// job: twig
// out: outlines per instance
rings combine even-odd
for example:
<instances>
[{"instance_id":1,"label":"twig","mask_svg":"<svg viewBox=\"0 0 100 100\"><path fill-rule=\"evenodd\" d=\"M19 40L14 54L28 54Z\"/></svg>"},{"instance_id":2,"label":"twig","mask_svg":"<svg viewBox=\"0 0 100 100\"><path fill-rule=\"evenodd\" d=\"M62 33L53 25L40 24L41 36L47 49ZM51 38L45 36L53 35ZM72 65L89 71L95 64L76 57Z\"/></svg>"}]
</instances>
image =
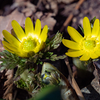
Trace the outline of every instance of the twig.
<instances>
[{"instance_id":1,"label":"twig","mask_svg":"<svg viewBox=\"0 0 100 100\"><path fill-rule=\"evenodd\" d=\"M60 30L61 33L64 29L69 23L72 19L74 15L72 14L74 13L71 13L66 20ZM79 9L81 5L85 0L79 0L79 1L76 6L75 9L76 10L78 10Z\"/></svg>"},{"instance_id":2,"label":"twig","mask_svg":"<svg viewBox=\"0 0 100 100\"><path fill-rule=\"evenodd\" d=\"M75 89L76 93L78 96L80 100L85 100L85 99L77 83L76 84L76 80L75 80L72 72L69 64L68 57L67 59L66 57L65 62L68 68L69 73L72 83L73 88Z\"/></svg>"},{"instance_id":3,"label":"twig","mask_svg":"<svg viewBox=\"0 0 100 100\"><path fill-rule=\"evenodd\" d=\"M39 0L36 7L37 9L39 7L41 2L43 1L41 0Z\"/></svg>"}]
</instances>

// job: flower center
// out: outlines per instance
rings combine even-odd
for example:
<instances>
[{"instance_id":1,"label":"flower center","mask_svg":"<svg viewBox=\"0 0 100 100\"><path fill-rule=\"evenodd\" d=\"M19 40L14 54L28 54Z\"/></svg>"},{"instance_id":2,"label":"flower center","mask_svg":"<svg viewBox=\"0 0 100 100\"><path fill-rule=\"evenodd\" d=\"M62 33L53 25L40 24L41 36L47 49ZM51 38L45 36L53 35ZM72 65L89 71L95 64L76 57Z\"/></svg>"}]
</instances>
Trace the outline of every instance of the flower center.
<instances>
[{"instance_id":1,"label":"flower center","mask_svg":"<svg viewBox=\"0 0 100 100\"><path fill-rule=\"evenodd\" d=\"M22 41L22 46L23 50L27 51L25 52L29 51L33 51L34 49L35 47L36 49L36 45L37 46L39 42L38 43L37 39L33 39L27 38L29 39L24 39L23 43Z\"/></svg>"},{"instance_id":2,"label":"flower center","mask_svg":"<svg viewBox=\"0 0 100 100\"><path fill-rule=\"evenodd\" d=\"M85 40L83 43L84 48L88 50L91 49L93 49L95 46L96 48L96 42L93 40Z\"/></svg>"}]
</instances>

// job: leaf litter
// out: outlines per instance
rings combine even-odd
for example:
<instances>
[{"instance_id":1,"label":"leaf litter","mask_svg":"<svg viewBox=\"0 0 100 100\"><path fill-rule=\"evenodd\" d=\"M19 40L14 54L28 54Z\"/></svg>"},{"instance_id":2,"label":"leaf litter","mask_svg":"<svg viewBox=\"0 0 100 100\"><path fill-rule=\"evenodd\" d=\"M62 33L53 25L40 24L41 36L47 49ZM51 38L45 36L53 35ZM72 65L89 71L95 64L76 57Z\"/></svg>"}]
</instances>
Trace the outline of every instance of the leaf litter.
<instances>
[{"instance_id":1,"label":"leaf litter","mask_svg":"<svg viewBox=\"0 0 100 100\"><path fill-rule=\"evenodd\" d=\"M2 10L2 16L0 16L0 23L3 23L1 24L0 25L0 51L3 51L4 49L2 43L3 38L2 31L2 30L6 30L10 32L12 28L11 26L11 22L12 20L16 20L23 28L25 24L25 18L30 16L33 21L34 24L37 18L41 19L42 27L43 29L44 25L48 25L49 29L50 27L49 35L50 37L53 33L54 34L59 30L60 30L66 19L70 13L73 13L72 26L77 26L79 25L75 25L80 23L84 15L87 15L88 17L88 13L93 16L94 12L98 17L98 10L97 8L95 13L95 9L93 12L89 12L91 11L91 5L90 3L89 11L84 11L82 10L86 8L85 7L84 2L82 7L79 7L82 9L80 9L75 12L73 12L74 7L75 7L78 2L78 0L55 0L57 1L51 0L37 0L39 1L33 0L13 0L13 2L7 10ZM0 98L6 99L7 100L11 100L15 98L18 100L25 100L27 98L27 99L31 96L26 92L24 90L25 95L21 94L21 90L22 92L23 90L15 88L14 84L13 83L14 71L16 70L3 70L5 71L0 71L0 87L1 85L0 92ZM65 51L60 48L58 48L57 53L60 54L62 53L61 50L64 52ZM17 98L19 95L22 96L22 95L27 97L21 99L20 98L22 97ZM64 32L66 33L66 25L62 32ZM81 10L83 13L78 14ZM7 6L4 5L4 8L8 7ZM78 18L80 20L77 22ZM64 34L65 38L66 36L66 34ZM70 23L69 23L70 25L72 24ZM66 72L67 71L63 72L66 73ZM87 0L86 3L88 2ZM80 16L77 16L78 15ZM66 77L66 74L65 75Z\"/></svg>"}]
</instances>

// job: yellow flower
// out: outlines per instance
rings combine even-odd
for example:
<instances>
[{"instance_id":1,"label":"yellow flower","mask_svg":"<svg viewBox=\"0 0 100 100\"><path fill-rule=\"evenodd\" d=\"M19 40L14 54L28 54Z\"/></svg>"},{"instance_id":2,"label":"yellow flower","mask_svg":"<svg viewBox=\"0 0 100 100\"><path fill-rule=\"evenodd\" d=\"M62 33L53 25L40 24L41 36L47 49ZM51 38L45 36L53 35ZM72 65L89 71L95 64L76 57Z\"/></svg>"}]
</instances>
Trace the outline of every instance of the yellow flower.
<instances>
[{"instance_id":1,"label":"yellow flower","mask_svg":"<svg viewBox=\"0 0 100 100\"><path fill-rule=\"evenodd\" d=\"M41 30L41 23L39 19L36 20L35 29L32 22L30 18L28 18L30 17L26 18L25 23L25 33L24 31L20 25L19 25L17 21L13 20L11 23L14 31L17 37L18 38L16 38L7 31L5 30L3 30L3 32L4 38L8 41L2 41L4 48L8 51L14 54L16 54L21 57L29 57L29 54L33 53L32 52L36 53L40 51L44 47L46 39L47 39L48 26L46 24L44 27L42 31Z\"/></svg>"},{"instance_id":2,"label":"yellow flower","mask_svg":"<svg viewBox=\"0 0 100 100\"><path fill-rule=\"evenodd\" d=\"M99 57L100 55L100 32L99 19L96 19L94 22L94 24L92 28L91 27L89 19L86 17L84 17L83 22L84 38L83 36L79 34L79 32L72 27L68 26L67 30L72 39L72 40L63 39L62 42L65 46L69 48L68 52L65 54L71 57L80 57L80 60L83 61L89 60L90 58L94 59Z\"/></svg>"}]
</instances>

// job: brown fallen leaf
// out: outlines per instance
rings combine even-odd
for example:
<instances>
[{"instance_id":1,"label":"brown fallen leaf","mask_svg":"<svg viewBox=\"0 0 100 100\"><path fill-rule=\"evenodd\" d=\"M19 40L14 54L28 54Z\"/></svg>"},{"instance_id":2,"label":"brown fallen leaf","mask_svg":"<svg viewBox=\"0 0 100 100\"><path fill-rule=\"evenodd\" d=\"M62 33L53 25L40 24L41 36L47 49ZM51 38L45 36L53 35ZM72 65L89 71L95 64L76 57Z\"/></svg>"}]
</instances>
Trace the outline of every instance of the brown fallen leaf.
<instances>
[{"instance_id":1,"label":"brown fallen leaf","mask_svg":"<svg viewBox=\"0 0 100 100\"><path fill-rule=\"evenodd\" d=\"M85 100L85 99L76 81L74 77L71 69L69 63L68 58L66 56L65 61L66 65L68 69L70 78L71 79L71 83L76 93L79 98L79 100Z\"/></svg>"},{"instance_id":2,"label":"brown fallen leaf","mask_svg":"<svg viewBox=\"0 0 100 100\"><path fill-rule=\"evenodd\" d=\"M4 50L3 43L2 45L2 40L0 38L0 52Z\"/></svg>"},{"instance_id":3,"label":"brown fallen leaf","mask_svg":"<svg viewBox=\"0 0 100 100\"><path fill-rule=\"evenodd\" d=\"M41 24L42 26L47 25L48 25L48 26L52 32L53 30L53 29L56 23L56 21L52 16L51 18L51 14L48 13L47 15L45 14L41 19Z\"/></svg>"},{"instance_id":4,"label":"brown fallen leaf","mask_svg":"<svg viewBox=\"0 0 100 100\"><path fill-rule=\"evenodd\" d=\"M10 84L6 91L5 92L3 96L3 99L9 100L13 100L12 93L13 93L12 89L13 91L13 84Z\"/></svg>"},{"instance_id":5,"label":"brown fallen leaf","mask_svg":"<svg viewBox=\"0 0 100 100\"><path fill-rule=\"evenodd\" d=\"M26 8L22 9L22 13L24 13L26 17L32 16L33 13L36 12L36 6L31 3L28 1L29 2L25 2L23 3L25 7Z\"/></svg>"},{"instance_id":6,"label":"brown fallen leaf","mask_svg":"<svg viewBox=\"0 0 100 100\"><path fill-rule=\"evenodd\" d=\"M6 86L12 83L13 81L13 76L14 70L12 69L13 70L8 70L5 75L7 76L7 81L5 81L4 86Z\"/></svg>"},{"instance_id":7,"label":"brown fallen leaf","mask_svg":"<svg viewBox=\"0 0 100 100\"><path fill-rule=\"evenodd\" d=\"M60 2L67 4L72 3L70 2L78 1L76 0L57 0L57 2L62 3Z\"/></svg>"},{"instance_id":8,"label":"brown fallen leaf","mask_svg":"<svg viewBox=\"0 0 100 100\"><path fill-rule=\"evenodd\" d=\"M30 0L12 0L15 2L21 2L28 1Z\"/></svg>"},{"instance_id":9,"label":"brown fallen leaf","mask_svg":"<svg viewBox=\"0 0 100 100\"><path fill-rule=\"evenodd\" d=\"M64 5L60 6L61 7L59 8L64 10L60 12L60 14L66 17L71 13L71 12L75 13L75 11L73 12L73 10L75 7L77 3L72 3L74 4L63 6Z\"/></svg>"},{"instance_id":10,"label":"brown fallen leaf","mask_svg":"<svg viewBox=\"0 0 100 100\"><path fill-rule=\"evenodd\" d=\"M0 40L4 40L3 39L2 31L5 30L6 30L11 33L12 25L11 27L11 22L12 20L16 20L21 26L24 26L25 22L25 18L27 18L23 15L25 14L20 13L17 9L15 10L10 14L6 16L0 16Z\"/></svg>"},{"instance_id":11,"label":"brown fallen leaf","mask_svg":"<svg viewBox=\"0 0 100 100\"><path fill-rule=\"evenodd\" d=\"M7 81L4 82L4 86L6 89L5 93L3 95L3 99L10 100L12 100L13 96L12 98L13 92L13 78L14 70L8 70L5 74L6 77L7 75Z\"/></svg>"},{"instance_id":12,"label":"brown fallen leaf","mask_svg":"<svg viewBox=\"0 0 100 100\"><path fill-rule=\"evenodd\" d=\"M57 1L53 1L55 0L48 2L45 6L46 9L50 10L54 11L53 12L55 16L58 12L58 5Z\"/></svg>"},{"instance_id":13,"label":"brown fallen leaf","mask_svg":"<svg viewBox=\"0 0 100 100\"><path fill-rule=\"evenodd\" d=\"M61 3L69 4L70 3L74 1L78 1L76 0L56 0L56 2ZM49 2L55 1L53 0L46 0Z\"/></svg>"},{"instance_id":14,"label":"brown fallen leaf","mask_svg":"<svg viewBox=\"0 0 100 100\"><path fill-rule=\"evenodd\" d=\"M42 28L46 25L48 25L48 26L50 29L50 31L53 31L53 29L56 23L56 21L52 16L54 15L51 13L45 13L44 16L42 12L38 12L35 14L35 18L33 19L37 20L35 19L40 19L41 20L41 24ZM34 17L34 16L33 15L33 17Z\"/></svg>"},{"instance_id":15,"label":"brown fallen leaf","mask_svg":"<svg viewBox=\"0 0 100 100\"><path fill-rule=\"evenodd\" d=\"M15 2L11 5L10 9L13 10L16 8L18 8L21 12L25 14L26 17L28 17L32 15L36 10L36 6L27 0L23 0L19 1L19 0ZM26 1L28 2L25 2Z\"/></svg>"}]
</instances>

